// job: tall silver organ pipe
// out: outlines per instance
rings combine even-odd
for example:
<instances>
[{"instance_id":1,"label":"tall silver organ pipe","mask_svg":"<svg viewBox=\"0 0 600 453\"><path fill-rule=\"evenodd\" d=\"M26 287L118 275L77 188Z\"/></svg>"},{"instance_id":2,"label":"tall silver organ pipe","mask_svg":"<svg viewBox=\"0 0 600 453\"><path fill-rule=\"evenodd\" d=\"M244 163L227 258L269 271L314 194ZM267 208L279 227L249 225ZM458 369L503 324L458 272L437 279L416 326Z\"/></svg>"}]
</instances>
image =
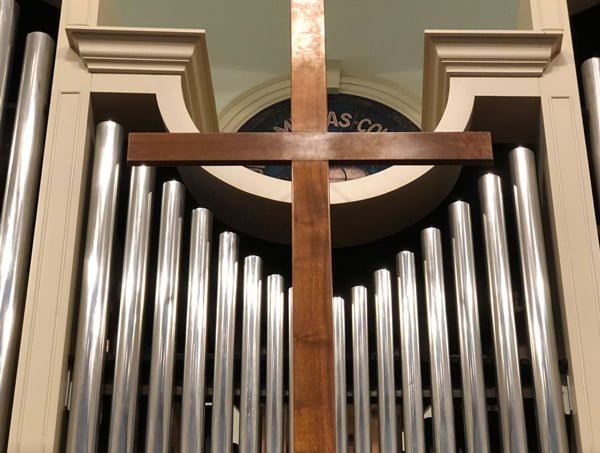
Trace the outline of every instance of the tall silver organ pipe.
<instances>
[{"instance_id":1,"label":"tall silver organ pipe","mask_svg":"<svg viewBox=\"0 0 600 453\"><path fill-rule=\"evenodd\" d=\"M370 418L370 401L369 368L368 331L367 304L367 289L363 286L354 286L352 290L352 327L353 375L354 449L356 453L371 453Z\"/></svg>"},{"instance_id":2,"label":"tall silver organ pipe","mask_svg":"<svg viewBox=\"0 0 600 453\"><path fill-rule=\"evenodd\" d=\"M374 272L375 288L376 339L377 347L379 427L380 445L380 451L397 453L396 409L395 401L394 356L393 337L391 281L390 272L384 268Z\"/></svg>"},{"instance_id":3,"label":"tall silver organ pipe","mask_svg":"<svg viewBox=\"0 0 600 453\"><path fill-rule=\"evenodd\" d=\"M73 374L72 392L67 439L67 452L74 453L95 452L98 432L103 363L106 338L106 320L109 285L111 274L111 261L117 200L119 174L124 142L124 132L121 126L111 121L99 123L96 132L96 142L89 204L88 221L81 289L81 297Z\"/></svg>"},{"instance_id":4,"label":"tall silver organ pipe","mask_svg":"<svg viewBox=\"0 0 600 453\"><path fill-rule=\"evenodd\" d=\"M582 79L586 109L588 113L588 122L587 120L589 143L590 163L593 170L595 182L595 193L597 202L600 204L600 57L594 57L585 61L582 65Z\"/></svg>"},{"instance_id":5,"label":"tall silver organ pipe","mask_svg":"<svg viewBox=\"0 0 600 453\"><path fill-rule=\"evenodd\" d=\"M260 434L259 430L260 412L260 332L262 281L262 260L257 256L247 256L244 261L243 294L242 368L241 373L240 418L240 450L247 453L256 453L260 451Z\"/></svg>"},{"instance_id":6,"label":"tall silver organ pipe","mask_svg":"<svg viewBox=\"0 0 600 453\"><path fill-rule=\"evenodd\" d=\"M510 152L509 157L514 196L519 244L521 269L528 322L529 340L533 371L540 449L544 453L566 452L568 449L557 352L546 256L533 150L523 147L518 147Z\"/></svg>"},{"instance_id":7,"label":"tall silver organ pipe","mask_svg":"<svg viewBox=\"0 0 600 453\"><path fill-rule=\"evenodd\" d=\"M403 420L406 452L412 453L425 453L424 422L421 375L419 337L418 310L415 263L414 253L404 250L396 255L397 265L401 350L402 376Z\"/></svg>"},{"instance_id":8,"label":"tall silver organ pipe","mask_svg":"<svg viewBox=\"0 0 600 453\"><path fill-rule=\"evenodd\" d=\"M229 232L225 232L220 235L218 266L217 309L216 321L215 356L213 387L213 399L211 427L211 453L230 453L232 448L233 375L234 353L235 315L238 268L238 238L236 234Z\"/></svg>"},{"instance_id":9,"label":"tall silver organ pipe","mask_svg":"<svg viewBox=\"0 0 600 453\"><path fill-rule=\"evenodd\" d=\"M175 335L178 298L180 256L185 188L180 182L172 180L163 184L157 265L157 272L155 296L149 390L146 426L146 453L170 452L173 378L175 355Z\"/></svg>"},{"instance_id":10,"label":"tall silver organ pipe","mask_svg":"<svg viewBox=\"0 0 600 453\"><path fill-rule=\"evenodd\" d=\"M439 229L431 227L423 230L421 234L428 321L430 358L431 364L431 380L435 452L455 452L455 439L449 354L444 282L441 243L441 234Z\"/></svg>"},{"instance_id":11,"label":"tall silver organ pipe","mask_svg":"<svg viewBox=\"0 0 600 453\"><path fill-rule=\"evenodd\" d=\"M204 448L204 423L207 327L207 316L211 241L212 233L212 213L206 208L197 208L192 211L190 246L188 286L184 371L182 397L181 432L181 452L186 453L202 453Z\"/></svg>"},{"instance_id":12,"label":"tall silver organ pipe","mask_svg":"<svg viewBox=\"0 0 600 453\"><path fill-rule=\"evenodd\" d=\"M291 286L288 290L288 452L294 452L294 439L293 435L294 431L293 396L293 325L293 289Z\"/></svg>"},{"instance_id":13,"label":"tall silver organ pipe","mask_svg":"<svg viewBox=\"0 0 600 453\"><path fill-rule=\"evenodd\" d=\"M266 400L266 451L273 452L283 452L283 354L284 340L283 336L284 328L284 278L280 275L269 275L267 279L267 372L266 387L267 391Z\"/></svg>"},{"instance_id":14,"label":"tall silver organ pipe","mask_svg":"<svg viewBox=\"0 0 600 453\"><path fill-rule=\"evenodd\" d=\"M134 166L131 171L131 179L129 197L121 291L115 361L115 365L110 424L109 449L111 453L122 453L133 452L136 426L136 415L143 315L146 294L147 266L156 168L144 166Z\"/></svg>"},{"instance_id":15,"label":"tall silver organ pipe","mask_svg":"<svg viewBox=\"0 0 600 453\"><path fill-rule=\"evenodd\" d=\"M46 34L37 32L27 35L23 67L21 76L6 185L0 220L0 431L0 450L4 449L8 439L8 427L13 396L13 390L20 339L34 223L46 124L45 112L48 101L54 49L54 41ZM5 0L0 0L3 16L1 25L8 27L5 31L0 28L0 35L13 33L10 29L12 22L10 17L14 11ZM0 42L3 53L9 51L10 43Z\"/></svg>"},{"instance_id":16,"label":"tall silver organ pipe","mask_svg":"<svg viewBox=\"0 0 600 453\"><path fill-rule=\"evenodd\" d=\"M11 71L12 56L14 48L14 41L18 15L18 4L13 0L0 0L0 131L3 131L3 122L7 88Z\"/></svg>"},{"instance_id":17,"label":"tall silver organ pipe","mask_svg":"<svg viewBox=\"0 0 600 453\"><path fill-rule=\"evenodd\" d=\"M347 400L346 377L346 354L345 331L345 314L344 299L340 297L333 297L333 318L334 340L334 358L335 392L336 424L336 452L343 453L347 452L347 440L348 436L347 429Z\"/></svg>"},{"instance_id":18,"label":"tall silver organ pipe","mask_svg":"<svg viewBox=\"0 0 600 453\"><path fill-rule=\"evenodd\" d=\"M471 453L487 453L489 449L489 440L487 420L487 409L483 369L475 267L470 210L469 204L458 200L449 206L451 240L458 319L462 380L463 409L464 414L467 451Z\"/></svg>"},{"instance_id":19,"label":"tall silver organ pipe","mask_svg":"<svg viewBox=\"0 0 600 453\"><path fill-rule=\"evenodd\" d=\"M518 353L508 251L503 203L500 178L493 174L486 174L479 179L479 186L487 263L487 269L491 306L497 378L498 400L500 411L503 451L507 453L526 452L527 447Z\"/></svg>"}]
</instances>

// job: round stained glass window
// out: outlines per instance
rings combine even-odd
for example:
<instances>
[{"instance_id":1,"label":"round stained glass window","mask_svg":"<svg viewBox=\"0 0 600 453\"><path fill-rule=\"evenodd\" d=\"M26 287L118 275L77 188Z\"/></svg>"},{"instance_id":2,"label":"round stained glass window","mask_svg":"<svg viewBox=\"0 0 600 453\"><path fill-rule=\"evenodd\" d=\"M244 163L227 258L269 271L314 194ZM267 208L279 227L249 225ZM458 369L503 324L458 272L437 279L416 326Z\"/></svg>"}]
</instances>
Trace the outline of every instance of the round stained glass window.
<instances>
[{"instance_id":1,"label":"round stained glass window","mask_svg":"<svg viewBox=\"0 0 600 453\"><path fill-rule=\"evenodd\" d=\"M329 94L328 99L328 132L389 132L419 131L418 127L405 116L386 105L363 97L346 94ZM247 121L239 128L239 132L272 132L283 133L292 131L290 100L288 99L276 103L262 110ZM330 170L330 181L335 182L355 179L373 174L388 167L377 165L331 165ZM286 180L291 180L291 170L289 165L248 166L248 168L268 176Z\"/></svg>"}]
</instances>

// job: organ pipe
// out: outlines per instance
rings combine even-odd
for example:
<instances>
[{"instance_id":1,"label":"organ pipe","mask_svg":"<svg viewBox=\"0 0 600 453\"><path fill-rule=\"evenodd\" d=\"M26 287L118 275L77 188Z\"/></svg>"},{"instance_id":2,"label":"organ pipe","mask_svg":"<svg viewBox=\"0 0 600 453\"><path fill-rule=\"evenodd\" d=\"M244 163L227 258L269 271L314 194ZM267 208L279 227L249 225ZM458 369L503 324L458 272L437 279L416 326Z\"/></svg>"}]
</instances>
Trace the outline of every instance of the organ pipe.
<instances>
[{"instance_id":1,"label":"organ pipe","mask_svg":"<svg viewBox=\"0 0 600 453\"><path fill-rule=\"evenodd\" d=\"M407 251L403 251L396 255L398 283L401 349L402 381L403 419L405 442L405 448L408 453L425 453L422 385L421 380L421 364L419 340L418 308L415 263L414 253Z\"/></svg>"},{"instance_id":2,"label":"organ pipe","mask_svg":"<svg viewBox=\"0 0 600 453\"><path fill-rule=\"evenodd\" d=\"M425 282L429 340L432 402L434 429L434 443L436 452L446 452L450 453L455 451L455 438L452 399L452 390L450 370L444 282L443 277L443 267L440 230L432 227L422 231L421 235Z\"/></svg>"},{"instance_id":3,"label":"organ pipe","mask_svg":"<svg viewBox=\"0 0 600 453\"><path fill-rule=\"evenodd\" d=\"M111 411L109 442L109 452L114 453L134 452L134 448L142 329L146 291L147 270L155 176L156 171L153 167L137 166L132 168L129 197L121 291L115 360L115 365Z\"/></svg>"},{"instance_id":4,"label":"organ pipe","mask_svg":"<svg viewBox=\"0 0 600 453\"><path fill-rule=\"evenodd\" d=\"M53 58L54 40L44 33L34 32L27 35L25 52L10 152L10 156L0 223L0 436L0 450L4 449L8 441L9 420L12 403L30 259L36 205L38 193L43 150L46 120L45 114L48 101ZM2 124L2 106L12 44L11 38L14 34L16 10L12 2L0 0L0 38L8 41L0 41L0 128Z\"/></svg>"},{"instance_id":5,"label":"organ pipe","mask_svg":"<svg viewBox=\"0 0 600 453\"><path fill-rule=\"evenodd\" d=\"M182 400L181 429L181 452L186 453L202 453L204 448L204 428L206 357L207 321L210 257L212 230L212 213L206 208L197 208L192 210L189 265L186 330Z\"/></svg>"},{"instance_id":6,"label":"organ pipe","mask_svg":"<svg viewBox=\"0 0 600 453\"><path fill-rule=\"evenodd\" d=\"M370 453L371 449L370 422L369 367L368 332L367 303L367 289L363 286L354 286L352 290L352 313L353 363L354 439L354 452L359 453Z\"/></svg>"},{"instance_id":7,"label":"organ pipe","mask_svg":"<svg viewBox=\"0 0 600 453\"><path fill-rule=\"evenodd\" d=\"M257 256L249 256L244 259L243 296L242 366L241 375L240 418L240 450L249 453L259 452L260 444L260 433L259 429L260 413L260 333L262 278L262 260Z\"/></svg>"},{"instance_id":8,"label":"organ pipe","mask_svg":"<svg viewBox=\"0 0 600 453\"><path fill-rule=\"evenodd\" d=\"M345 314L344 299L340 297L333 297L333 318L334 340L334 358L335 392L336 424L336 452L343 453L347 452L347 440L348 436L347 427L347 400L346 377L346 359L345 326Z\"/></svg>"},{"instance_id":9,"label":"organ pipe","mask_svg":"<svg viewBox=\"0 0 600 453\"><path fill-rule=\"evenodd\" d=\"M380 451L389 452L397 452L396 412L395 399L394 356L393 337L391 281L390 272L384 268L376 271L374 275L375 283L375 303L376 325L378 389L379 421Z\"/></svg>"},{"instance_id":10,"label":"organ pipe","mask_svg":"<svg viewBox=\"0 0 600 453\"><path fill-rule=\"evenodd\" d=\"M146 425L146 453L170 452L172 407L173 378L175 355L175 341L179 280L180 256L185 188L179 181L169 181L163 184L159 238L153 327L148 406Z\"/></svg>"},{"instance_id":11,"label":"organ pipe","mask_svg":"<svg viewBox=\"0 0 600 453\"><path fill-rule=\"evenodd\" d=\"M12 56L14 48L14 42L19 8L17 3L13 0L0 0L0 131L3 131L3 126L4 110L6 106L6 96L8 83L10 78L12 64Z\"/></svg>"},{"instance_id":12,"label":"organ pipe","mask_svg":"<svg viewBox=\"0 0 600 453\"><path fill-rule=\"evenodd\" d=\"M216 323L215 356L213 387L213 399L211 429L211 453L230 453L232 448L233 375L234 354L235 315L238 267L238 238L236 234L229 232L225 232L220 235L218 266L217 309Z\"/></svg>"},{"instance_id":13,"label":"organ pipe","mask_svg":"<svg viewBox=\"0 0 600 453\"><path fill-rule=\"evenodd\" d=\"M479 187L487 264L487 273L491 307L497 379L498 401L500 412L503 452L527 452L527 447L517 342L508 251L505 226L503 201L500 178L493 174L486 174L479 179Z\"/></svg>"},{"instance_id":14,"label":"organ pipe","mask_svg":"<svg viewBox=\"0 0 600 453\"><path fill-rule=\"evenodd\" d=\"M471 453L489 453L489 439L487 421L487 411L481 342L474 254L469 203L458 201L451 204L449 208L451 241L454 273L460 348L463 403L467 451Z\"/></svg>"},{"instance_id":15,"label":"organ pipe","mask_svg":"<svg viewBox=\"0 0 600 453\"><path fill-rule=\"evenodd\" d=\"M293 289L291 286L288 290L288 383L288 452L294 452L294 435L293 390L293 344L294 346L293 337Z\"/></svg>"},{"instance_id":16,"label":"organ pipe","mask_svg":"<svg viewBox=\"0 0 600 453\"><path fill-rule=\"evenodd\" d=\"M600 57L594 57L587 60L582 64L581 71L585 103L588 116L587 124L588 128L590 162L594 176L596 201L600 207Z\"/></svg>"},{"instance_id":17,"label":"organ pipe","mask_svg":"<svg viewBox=\"0 0 600 453\"><path fill-rule=\"evenodd\" d=\"M282 275L269 275L267 279L267 374L266 387L267 391L266 404L266 450L270 452L279 452L283 450L283 351L284 343L283 339L284 323L284 281Z\"/></svg>"},{"instance_id":18,"label":"organ pipe","mask_svg":"<svg viewBox=\"0 0 600 453\"><path fill-rule=\"evenodd\" d=\"M540 451L547 453L564 452L568 449L559 370L547 265L538 190L535 169L535 161L533 151L524 147L518 147L509 152L509 157L518 232L521 270L528 322L529 340L533 373L539 438L541 446Z\"/></svg>"},{"instance_id":19,"label":"organ pipe","mask_svg":"<svg viewBox=\"0 0 600 453\"><path fill-rule=\"evenodd\" d=\"M111 272L111 262L117 201L119 175L124 141L124 131L121 126L111 121L99 123L96 130L96 139L89 204L88 220L81 289L74 368L67 440L67 452L74 453L95 452L98 433L103 364L106 338L106 320Z\"/></svg>"}]
</instances>

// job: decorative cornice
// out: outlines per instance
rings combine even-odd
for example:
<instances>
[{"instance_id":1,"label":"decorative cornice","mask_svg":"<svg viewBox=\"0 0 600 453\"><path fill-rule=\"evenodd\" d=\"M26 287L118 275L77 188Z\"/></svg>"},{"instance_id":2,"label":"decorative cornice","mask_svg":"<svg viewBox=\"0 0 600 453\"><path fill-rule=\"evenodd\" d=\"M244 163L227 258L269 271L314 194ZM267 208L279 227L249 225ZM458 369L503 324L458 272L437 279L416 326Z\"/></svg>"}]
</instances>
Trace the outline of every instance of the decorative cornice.
<instances>
[{"instance_id":1,"label":"decorative cornice","mask_svg":"<svg viewBox=\"0 0 600 453\"><path fill-rule=\"evenodd\" d=\"M190 114L196 123L213 130L217 128L216 111L205 34L204 30L135 28L96 26L92 27L80 26L68 26L66 31L70 47L79 57L90 73L157 75L177 75L181 77L183 94Z\"/></svg>"},{"instance_id":2,"label":"decorative cornice","mask_svg":"<svg viewBox=\"0 0 600 453\"><path fill-rule=\"evenodd\" d=\"M425 30L425 43L422 130L433 130L443 114L448 97L450 77L541 77L552 61L560 51L562 40L562 32L512 31L435 31Z\"/></svg>"}]
</instances>

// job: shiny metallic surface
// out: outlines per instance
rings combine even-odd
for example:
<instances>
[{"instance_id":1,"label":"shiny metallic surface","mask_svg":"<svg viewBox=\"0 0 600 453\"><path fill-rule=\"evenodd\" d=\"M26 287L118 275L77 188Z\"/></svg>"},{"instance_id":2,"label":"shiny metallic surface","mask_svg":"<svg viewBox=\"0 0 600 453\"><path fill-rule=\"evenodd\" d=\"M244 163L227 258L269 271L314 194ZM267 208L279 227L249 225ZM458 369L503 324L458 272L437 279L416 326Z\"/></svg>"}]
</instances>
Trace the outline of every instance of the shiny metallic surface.
<instances>
[{"instance_id":1,"label":"shiny metallic surface","mask_svg":"<svg viewBox=\"0 0 600 453\"><path fill-rule=\"evenodd\" d=\"M125 453L134 451L140 358L143 314L146 296L147 268L156 168L144 166L134 166L131 171L131 180L130 184L121 291L115 360L115 365L110 423L109 448L110 453Z\"/></svg>"},{"instance_id":2,"label":"shiny metallic surface","mask_svg":"<svg viewBox=\"0 0 600 453\"><path fill-rule=\"evenodd\" d=\"M262 273L262 259L257 256L247 256L244 261L243 289L242 358L240 408L240 451L248 453L256 453L260 451L260 433L259 428L261 415L260 410L260 352Z\"/></svg>"},{"instance_id":3,"label":"shiny metallic surface","mask_svg":"<svg viewBox=\"0 0 600 453\"><path fill-rule=\"evenodd\" d=\"M211 428L211 453L230 453L232 449L233 374L234 353L235 317L238 265L238 238L235 233L223 232L220 236L219 248L216 326L212 413Z\"/></svg>"},{"instance_id":4,"label":"shiny metallic surface","mask_svg":"<svg viewBox=\"0 0 600 453\"><path fill-rule=\"evenodd\" d=\"M197 208L192 211L190 242L187 307L183 386L182 393L181 438L180 448L183 453L202 452L204 448L205 378L206 370L207 317L211 244L212 232L212 213L206 208Z\"/></svg>"},{"instance_id":5,"label":"shiny metallic surface","mask_svg":"<svg viewBox=\"0 0 600 453\"><path fill-rule=\"evenodd\" d=\"M171 430L173 379L175 355L175 341L179 280L180 257L185 189L181 183L173 180L163 184L157 265L150 374L146 428L146 453L169 452L171 447Z\"/></svg>"},{"instance_id":6,"label":"shiny metallic surface","mask_svg":"<svg viewBox=\"0 0 600 453\"><path fill-rule=\"evenodd\" d=\"M435 451L451 453L455 451L455 439L452 394L452 387L450 370L448 336L441 238L441 233L439 229L431 227L424 229L421 233L428 324L430 359L432 401Z\"/></svg>"},{"instance_id":7,"label":"shiny metallic surface","mask_svg":"<svg viewBox=\"0 0 600 453\"><path fill-rule=\"evenodd\" d=\"M481 452L485 453L489 452L489 441L487 415L487 409L483 368L475 266L470 210L469 203L458 201L451 204L449 208L451 241L457 306L461 363L463 406L467 451L471 453Z\"/></svg>"},{"instance_id":8,"label":"shiny metallic surface","mask_svg":"<svg viewBox=\"0 0 600 453\"><path fill-rule=\"evenodd\" d=\"M368 327L367 304L367 289L363 286L354 286L352 290L352 333L353 375L354 452L359 453L371 453L371 444L370 395L369 372Z\"/></svg>"},{"instance_id":9,"label":"shiny metallic surface","mask_svg":"<svg viewBox=\"0 0 600 453\"><path fill-rule=\"evenodd\" d=\"M345 314L344 299L340 297L333 297L333 317L334 339L334 355L335 361L334 365L335 379L335 396L336 418L336 451L339 453L347 452L348 445L347 418L347 400L346 377L346 350L345 327Z\"/></svg>"},{"instance_id":10,"label":"shiny metallic surface","mask_svg":"<svg viewBox=\"0 0 600 453\"><path fill-rule=\"evenodd\" d=\"M54 41L45 33L30 33L27 37L11 146L8 171L0 221L0 451L4 450L8 440L9 424L20 339L34 223L40 176L46 123L46 107L48 102L54 49ZM0 38L9 40L0 42L0 58L7 59L10 55L12 29L15 12L12 2L0 0ZM0 85L0 96L3 96L4 87ZM0 67L0 77L7 77Z\"/></svg>"},{"instance_id":11,"label":"shiny metallic surface","mask_svg":"<svg viewBox=\"0 0 600 453\"><path fill-rule=\"evenodd\" d=\"M425 453L423 406L423 401L421 377L421 363L419 341L418 308L417 291L415 272L415 258L413 252L403 251L396 255L399 304L400 332L402 375L403 415L404 436L405 450L410 453Z\"/></svg>"},{"instance_id":12,"label":"shiny metallic surface","mask_svg":"<svg viewBox=\"0 0 600 453\"><path fill-rule=\"evenodd\" d=\"M519 365L519 361L512 294L512 289L501 184L500 178L493 174L486 174L479 179L479 187L485 243L490 300L491 306L497 379L498 401L500 412L503 452L527 452L527 446Z\"/></svg>"},{"instance_id":13,"label":"shiny metallic surface","mask_svg":"<svg viewBox=\"0 0 600 453\"><path fill-rule=\"evenodd\" d=\"M288 441L288 452L294 452L294 445L293 428L294 424L293 401L292 394L293 396L293 289L291 286L288 290L288 383L288 431L287 435Z\"/></svg>"},{"instance_id":14,"label":"shiny metallic surface","mask_svg":"<svg viewBox=\"0 0 600 453\"><path fill-rule=\"evenodd\" d=\"M111 275L111 262L117 201L119 175L125 137L123 127L111 121L99 123L96 130L96 140L90 193L79 312L72 383L72 390L66 451L70 453L95 452L99 425L99 409L102 387L102 375L106 336L106 324L107 308Z\"/></svg>"},{"instance_id":15,"label":"shiny metallic surface","mask_svg":"<svg viewBox=\"0 0 600 453\"><path fill-rule=\"evenodd\" d=\"M18 4L13 0L0 0L0 131L3 131L3 122L7 88L10 77L11 71L12 54L14 49L14 41L18 15Z\"/></svg>"},{"instance_id":16,"label":"shiny metallic surface","mask_svg":"<svg viewBox=\"0 0 600 453\"><path fill-rule=\"evenodd\" d=\"M528 322L529 340L534 383L539 442L543 453L555 453L568 451L568 446L562 397L560 376L558 368L558 357L547 266L534 154L529 148L518 147L509 152L509 157L518 232L521 269Z\"/></svg>"},{"instance_id":17,"label":"shiny metallic surface","mask_svg":"<svg viewBox=\"0 0 600 453\"><path fill-rule=\"evenodd\" d=\"M273 452L283 452L283 362L284 340L283 334L284 330L284 278L280 275L269 275L267 279L267 365L265 423L266 423L266 451Z\"/></svg>"},{"instance_id":18,"label":"shiny metallic surface","mask_svg":"<svg viewBox=\"0 0 600 453\"><path fill-rule=\"evenodd\" d=\"M391 280L390 272L384 268L374 272L377 356L378 394L379 423L380 451L387 452L397 452L396 410L395 391L393 334Z\"/></svg>"},{"instance_id":19,"label":"shiny metallic surface","mask_svg":"<svg viewBox=\"0 0 600 453\"><path fill-rule=\"evenodd\" d=\"M589 140L590 167L593 169L595 184L595 194L597 202L600 203L600 57L596 56L587 60L582 64L581 71L585 104L588 115L587 129Z\"/></svg>"}]
</instances>

